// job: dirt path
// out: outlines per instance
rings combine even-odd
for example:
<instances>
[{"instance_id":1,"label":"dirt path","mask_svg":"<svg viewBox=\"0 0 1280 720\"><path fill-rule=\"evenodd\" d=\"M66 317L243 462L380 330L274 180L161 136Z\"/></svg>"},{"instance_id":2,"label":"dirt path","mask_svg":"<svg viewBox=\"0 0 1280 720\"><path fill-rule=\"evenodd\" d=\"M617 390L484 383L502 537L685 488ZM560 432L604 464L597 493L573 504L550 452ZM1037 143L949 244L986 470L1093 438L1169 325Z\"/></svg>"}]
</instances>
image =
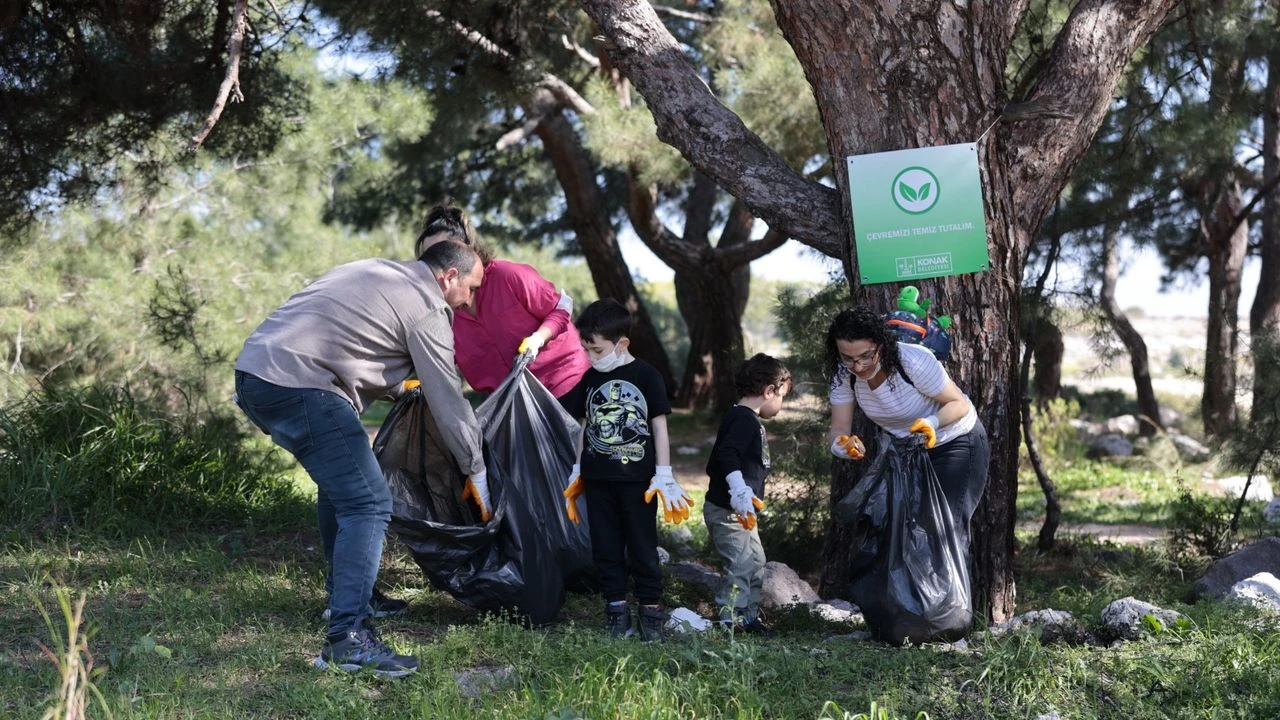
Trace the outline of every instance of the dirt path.
<instances>
[{"instance_id":1,"label":"dirt path","mask_svg":"<svg viewBox=\"0 0 1280 720\"><path fill-rule=\"evenodd\" d=\"M1123 545L1142 545L1163 542L1167 537L1167 531L1163 528L1145 525L1125 524L1114 525L1091 523L1074 525L1060 525L1055 536L1059 538L1093 536L1100 542L1111 542ZM1018 530L1025 532L1038 533L1042 525L1042 521L1019 523Z\"/></svg>"}]
</instances>

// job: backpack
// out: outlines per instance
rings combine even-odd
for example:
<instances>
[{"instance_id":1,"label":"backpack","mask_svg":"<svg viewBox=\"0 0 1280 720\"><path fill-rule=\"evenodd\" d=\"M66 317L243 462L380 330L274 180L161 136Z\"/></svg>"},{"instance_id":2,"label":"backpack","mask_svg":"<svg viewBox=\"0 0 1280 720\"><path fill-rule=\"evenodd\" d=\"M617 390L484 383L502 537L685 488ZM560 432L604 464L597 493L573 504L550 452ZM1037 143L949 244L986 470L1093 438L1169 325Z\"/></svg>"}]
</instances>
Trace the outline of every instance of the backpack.
<instances>
[{"instance_id":1,"label":"backpack","mask_svg":"<svg viewBox=\"0 0 1280 720\"><path fill-rule=\"evenodd\" d=\"M951 325L951 317L944 315L934 315L929 312L932 301L920 297L918 288L914 286L906 286L901 291L897 301L898 309L885 315L885 320L899 341L914 344L922 345L931 351L938 360L944 362L950 360L951 340L948 330Z\"/></svg>"}]
</instances>

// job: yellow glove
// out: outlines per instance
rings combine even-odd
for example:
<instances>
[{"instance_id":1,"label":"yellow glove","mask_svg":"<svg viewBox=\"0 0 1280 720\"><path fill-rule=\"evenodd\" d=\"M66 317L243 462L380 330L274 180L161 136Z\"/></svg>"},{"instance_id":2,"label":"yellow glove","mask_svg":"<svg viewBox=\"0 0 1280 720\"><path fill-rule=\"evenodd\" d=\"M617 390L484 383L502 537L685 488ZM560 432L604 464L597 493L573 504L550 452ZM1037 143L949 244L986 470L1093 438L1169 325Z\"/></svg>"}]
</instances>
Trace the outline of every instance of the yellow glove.
<instances>
[{"instance_id":1,"label":"yellow glove","mask_svg":"<svg viewBox=\"0 0 1280 720\"><path fill-rule=\"evenodd\" d=\"M935 447L936 443L936 433L938 422L936 415L923 418L919 418L910 426L909 431L923 436L923 443L926 449L931 449Z\"/></svg>"},{"instance_id":2,"label":"yellow glove","mask_svg":"<svg viewBox=\"0 0 1280 720\"><path fill-rule=\"evenodd\" d=\"M840 435L835 439L830 447L830 450L834 456L840 459L862 459L865 454L865 447L861 440L855 435Z\"/></svg>"},{"instance_id":3,"label":"yellow glove","mask_svg":"<svg viewBox=\"0 0 1280 720\"><path fill-rule=\"evenodd\" d=\"M575 524L579 524L581 519L580 515L577 510L576 503L577 498L582 495L585 490L580 474L580 466L576 463L573 467L568 487L563 491L562 495L566 500L565 509L567 517Z\"/></svg>"},{"instance_id":4,"label":"yellow glove","mask_svg":"<svg viewBox=\"0 0 1280 720\"><path fill-rule=\"evenodd\" d=\"M402 385L402 389L404 392L408 392L414 389L419 388L421 383L418 379L406 379Z\"/></svg>"},{"instance_id":5,"label":"yellow glove","mask_svg":"<svg viewBox=\"0 0 1280 720\"><path fill-rule=\"evenodd\" d=\"M463 499L473 499L479 507L482 521L487 522L491 516L491 501L487 481L487 471L483 470L474 474L467 479L462 495Z\"/></svg>"},{"instance_id":6,"label":"yellow glove","mask_svg":"<svg viewBox=\"0 0 1280 720\"><path fill-rule=\"evenodd\" d=\"M644 496L645 502L651 502L656 494L662 505L665 521L671 524L677 524L689 518L689 509L694 505L694 501L687 493L675 480L670 466L658 466L650 486Z\"/></svg>"},{"instance_id":7,"label":"yellow glove","mask_svg":"<svg viewBox=\"0 0 1280 720\"><path fill-rule=\"evenodd\" d=\"M523 339L517 349L517 355L528 355L531 362L536 357L540 349L544 346L546 341L540 333L536 332L531 335Z\"/></svg>"}]
</instances>

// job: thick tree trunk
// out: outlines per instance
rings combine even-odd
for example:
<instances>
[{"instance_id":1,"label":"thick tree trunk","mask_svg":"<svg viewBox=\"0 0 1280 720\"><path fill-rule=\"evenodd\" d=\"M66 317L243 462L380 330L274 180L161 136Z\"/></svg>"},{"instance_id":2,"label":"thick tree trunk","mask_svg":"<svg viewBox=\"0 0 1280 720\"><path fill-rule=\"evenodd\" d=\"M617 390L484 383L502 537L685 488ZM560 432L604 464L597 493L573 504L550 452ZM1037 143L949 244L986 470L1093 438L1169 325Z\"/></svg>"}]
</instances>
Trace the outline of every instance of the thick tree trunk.
<instances>
[{"instance_id":1,"label":"thick tree trunk","mask_svg":"<svg viewBox=\"0 0 1280 720\"><path fill-rule=\"evenodd\" d=\"M1010 44L1029 1L942 3L931 0L871 3L860 0L772 0L779 29L795 51L817 102L837 176L835 191L805 180L713 97L647 2L640 0L580 0L607 40L609 56L642 94L656 121L658 134L775 229L843 260L857 300L885 310L897 289L858 287L844 157L854 154L978 140L990 244L989 272L922 283L924 292L957 317L955 377L975 403L993 442L987 491L974 519L975 600L993 621L1005 620L1014 609L1013 557L1018 433L1013 423L1018 414L1017 369L1018 288L1030 240L1105 116L1116 81L1135 50L1149 38L1176 0L1081 0L1075 4L1028 96L1009 108L1003 83ZM848 546L830 542L825 567L838 566ZM1020 119L1014 126L995 126L1003 111ZM834 478L833 495L841 490L841 478ZM824 588L840 584L824 578Z\"/></svg>"},{"instance_id":2,"label":"thick tree trunk","mask_svg":"<svg viewBox=\"0 0 1280 720\"><path fill-rule=\"evenodd\" d=\"M1206 435L1220 437L1230 432L1236 425L1236 362L1238 335L1238 308L1241 291L1241 275L1248 244L1248 222L1236 222L1244 205L1239 183L1233 180L1223 180L1213 185L1210 194L1211 210L1202 222L1202 229L1209 265L1209 300L1202 403L1202 418Z\"/></svg>"},{"instance_id":3,"label":"thick tree trunk","mask_svg":"<svg viewBox=\"0 0 1280 720\"><path fill-rule=\"evenodd\" d=\"M1254 300L1250 310L1250 332L1255 344L1266 336L1274 336L1280 332L1280 188L1274 184L1280 179L1280 44L1274 44L1268 58L1268 79L1263 117L1263 145L1264 167L1263 187L1270 189L1263 201L1259 250L1261 270ZM1270 411L1270 401L1280 389L1280 370L1273 364L1258 362L1255 358L1251 418L1260 418Z\"/></svg>"},{"instance_id":4,"label":"thick tree trunk","mask_svg":"<svg viewBox=\"0 0 1280 720\"><path fill-rule=\"evenodd\" d=\"M1036 404L1042 407L1050 401L1061 397L1061 386L1062 365L1065 352L1065 345L1062 333L1058 326L1047 317L1040 316L1035 323L1033 332L1034 340L1031 351L1034 362L1034 376L1031 381Z\"/></svg>"},{"instance_id":5,"label":"thick tree trunk","mask_svg":"<svg viewBox=\"0 0 1280 720\"><path fill-rule=\"evenodd\" d=\"M628 266L621 252L615 231L605 210L607 206L591 165L576 133L559 110L552 110L537 127L536 131L554 168L566 198L567 212L600 298L613 298L630 309L635 320L630 339L631 352L652 365L661 373L669 392L674 394L677 389L670 362L648 311L635 286ZM550 92L542 89L537 95L552 108L555 101Z\"/></svg>"},{"instance_id":6,"label":"thick tree trunk","mask_svg":"<svg viewBox=\"0 0 1280 720\"><path fill-rule=\"evenodd\" d=\"M1155 396L1151 379L1147 348L1145 342L1115 298L1115 291L1120 272L1114 228L1109 227L1104 230L1103 245L1103 278L1101 297L1102 308L1112 327L1128 351L1131 361L1132 374L1135 382L1137 402L1140 419L1139 434L1146 437L1153 437L1162 427L1158 402Z\"/></svg>"},{"instance_id":7,"label":"thick tree trunk","mask_svg":"<svg viewBox=\"0 0 1280 720\"><path fill-rule=\"evenodd\" d=\"M726 272L714 264L691 272L677 271L675 281L678 303L689 333L690 346L680 390L676 398L677 405L696 408L712 407L717 415L722 414L738 400L733 380L735 369L744 360L744 343L741 324L749 289L750 271L746 265Z\"/></svg>"}]
</instances>

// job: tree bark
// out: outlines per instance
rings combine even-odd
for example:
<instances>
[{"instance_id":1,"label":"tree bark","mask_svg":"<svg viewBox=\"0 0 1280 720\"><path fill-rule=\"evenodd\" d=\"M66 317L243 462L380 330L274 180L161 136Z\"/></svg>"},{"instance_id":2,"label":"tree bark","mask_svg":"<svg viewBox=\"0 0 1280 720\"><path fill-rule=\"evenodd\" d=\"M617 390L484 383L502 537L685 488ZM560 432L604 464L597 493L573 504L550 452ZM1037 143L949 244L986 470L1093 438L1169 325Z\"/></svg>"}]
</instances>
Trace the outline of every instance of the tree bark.
<instances>
[{"instance_id":1,"label":"tree bark","mask_svg":"<svg viewBox=\"0 0 1280 720\"><path fill-rule=\"evenodd\" d=\"M1208 192L1210 212L1202 219L1201 230L1209 265L1209 299L1202 402L1202 419L1207 436L1223 437L1235 427L1237 419L1235 396L1237 378L1236 361L1238 338L1238 308L1241 291L1241 276L1248 243L1248 223L1236 221L1244 204L1240 184L1233 180L1223 180L1211 184Z\"/></svg>"},{"instance_id":2,"label":"tree bark","mask_svg":"<svg viewBox=\"0 0 1280 720\"><path fill-rule=\"evenodd\" d=\"M617 240L617 236L605 209L607 205L596 179L596 174L574 130L557 107L555 97L548 90L537 90L535 108L543 118L535 130L555 171L566 198L567 213L600 298L613 298L628 308L635 319L630 337L630 352L656 367L671 394L677 389L668 356L646 307L637 290Z\"/></svg>"},{"instance_id":3,"label":"tree bark","mask_svg":"<svg viewBox=\"0 0 1280 720\"><path fill-rule=\"evenodd\" d=\"M1041 316L1035 322L1032 333L1034 340L1031 350L1035 368L1034 377L1031 381L1036 404L1042 408L1050 401L1061 397L1061 385L1062 364L1065 352L1065 346L1062 333L1056 324L1047 317Z\"/></svg>"},{"instance_id":4,"label":"tree bark","mask_svg":"<svg viewBox=\"0 0 1280 720\"><path fill-rule=\"evenodd\" d=\"M1280 175L1280 44L1274 44L1268 56L1268 78L1263 116L1263 146L1264 166L1263 187L1271 188L1263 202L1259 248L1260 274L1256 292L1250 311L1250 333L1255 344L1265 337L1274 337L1280 330L1280 191L1273 184ZM1265 417L1270 410L1270 400L1280 388L1280 371L1275 365L1257 361L1255 355L1251 419Z\"/></svg>"},{"instance_id":5,"label":"tree bark","mask_svg":"<svg viewBox=\"0 0 1280 720\"><path fill-rule=\"evenodd\" d=\"M986 203L991 268L988 272L916 283L956 318L955 378L969 393L992 437L992 456L987 491L974 520L975 600L994 621L1010 617L1014 607L1013 557L1018 435L1017 361L1018 287L1029 245L1045 213L1090 142L1108 108L1117 79L1135 50L1149 38L1176 0L1082 0L1074 6L1028 98L1021 98L1021 123L993 128L1007 102L1003 79L1009 47L1028 0L994 3L940 3L922 0L875 4L856 0L773 0L776 21L805 71L820 112L837 177L835 191L805 180L713 97L647 2L636 0L580 0L608 42L610 57L643 95L657 123L658 135L775 229L844 261L856 301L882 310L888 308L897 288L858 286L845 155L986 139L979 156ZM838 564L848 545L828 542L826 567ZM833 479L833 498L842 483Z\"/></svg>"},{"instance_id":6,"label":"tree bark","mask_svg":"<svg viewBox=\"0 0 1280 720\"><path fill-rule=\"evenodd\" d=\"M1130 357L1140 419L1139 435L1153 438L1163 427L1160 418L1159 405L1155 396L1151 379L1147 347L1143 339L1116 300L1115 291L1120 272L1115 229L1108 227L1104 229L1103 244L1103 280L1100 299L1104 313L1116 333L1126 348Z\"/></svg>"}]
</instances>

